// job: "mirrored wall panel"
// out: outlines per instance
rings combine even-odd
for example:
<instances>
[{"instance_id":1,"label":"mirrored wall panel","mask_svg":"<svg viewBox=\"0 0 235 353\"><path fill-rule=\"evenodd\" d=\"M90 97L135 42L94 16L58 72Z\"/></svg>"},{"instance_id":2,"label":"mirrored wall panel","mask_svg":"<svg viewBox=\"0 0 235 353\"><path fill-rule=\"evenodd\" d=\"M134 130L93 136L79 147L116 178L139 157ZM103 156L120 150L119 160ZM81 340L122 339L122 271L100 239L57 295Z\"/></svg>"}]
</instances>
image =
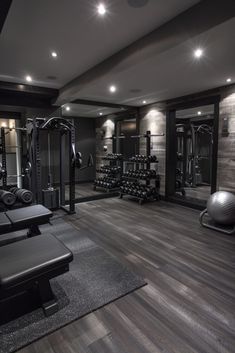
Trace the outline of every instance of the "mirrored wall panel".
<instances>
[{"instance_id":1,"label":"mirrored wall panel","mask_svg":"<svg viewBox=\"0 0 235 353\"><path fill-rule=\"evenodd\" d=\"M211 193L212 163L214 114L214 105L208 105L195 108L180 110L176 111L175 127L176 145L176 171L175 194L177 196L188 199L194 199L202 201L206 201Z\"/></svg>"}]
</instances>

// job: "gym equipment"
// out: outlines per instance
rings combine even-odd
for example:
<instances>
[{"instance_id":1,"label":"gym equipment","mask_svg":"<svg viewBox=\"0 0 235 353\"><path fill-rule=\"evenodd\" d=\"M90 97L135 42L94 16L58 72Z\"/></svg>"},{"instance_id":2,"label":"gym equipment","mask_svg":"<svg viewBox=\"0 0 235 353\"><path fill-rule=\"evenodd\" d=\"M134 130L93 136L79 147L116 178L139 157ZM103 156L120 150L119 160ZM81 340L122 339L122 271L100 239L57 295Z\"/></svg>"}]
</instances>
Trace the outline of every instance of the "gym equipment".
<instances>
[{"instance_id":1,"label":"gym equipment","mask_svg":"<svg viewBox=\"0 0 235 353\"><path fill-rule=\"evenodd\" d=\"M101 187L102 188L107 189L107 191L111 191L110 190L119 188L121 184L121 181L117 179L109 177L102 177L104 178L99 178L94 181L94 189L95 191L97 187Z\"/></svg>"},{"instance_id":2,"label":"gym equipment","mask_svg":"<svg viewBox=\"0 0 235 353\"><path fill-rule=\"evenodd\" d=\"M123 182L122 186L120 188L120 198L122 198L124 194L128 195L133 196L138 199L139 199L139 203L141 204L145 201L150 200L155 200L159 199L159 195L158 190L156 187L144 185L145 184L140 184L137 182L131 182L125 181L127 182Z\"/></svg>"},{"instance_id":3,"label":"gym equipment","mask_svg":"<svg viewBox=\"0 0 235 353\"><path fill-rule=\"evenodd\" d=\"M137 163L158 163L157 158L155 155L146 155L148 156L142 155L137 155L132 157L131 156L130 161Z\"/></svg>"},{"instance_id":4,"label":"gym equipment","mask_svg":"<svg viewBox=\"0 0 235 353\"><path fill-rule=\"evenodd\" d=\"M54 210L59 208L59 191L58 189L50 188L46 189L43 189L42 192L42 203L45 207L49 209Z\"/></svg>"},{"instance_id":5,"label":"gym equipment","mask_svg":"<svg viewBox=\"0 0 235 353\"><path fill-rule=\"evenodd\" d=\"M102 158L105 160L122 160L123 158L122 154L110 153L109 153L104 157Z\"/></svg>"},{"instance_id":6,"label":"gym equipment","mask_svg":"<svg viewBox=\"0 0 235 353\"><path fill-rule=\"evenodd\" d=\"M98 173L111 175L120 173L121 171L121 167L119 166L112 166L104 165L106 166L101 166L99 170L98 168L96 171Z\"/></svg>"},{"instance_id":7,"label":"gym equipment","mask_svg":"<svg viewBox=\"0 0 235 353\"><path fill-rule=\"evenodd\" d=\"M186 156L186 133L185 124L176 124L176 138L177 142L176 163L176 169L175 186L175 190L176 192L180 192L184 197L186 194L184 187L186 186L186 171L187 167Z\"/></svg>"},{"instance_id":8,"label":"gym equipment","mask_svg":"<svg viewBox=\"0 0 235 353\"><path fill-rule=\"evenodd\" d=\"M35 118L33 119L28 119L27 128L29 148L29 161L34 167L32 171L32 175L30 181L30 189L35 196L36 203L42 203L43 199L41 172L40 138L43 131L47 132L49 136L52 131L58 133L60 138L60 202L59 207L67 213L75 213L75 173L76 167L80 167L81 163L81 158L80 154L77 154L75 147L75 129L73 124L67 119L57 117L53 117L48 119ZM69 208L65 207L66 203L65 198L65 171L66 169L64 165L65 160L69 161L68 171L69 173ZM51 176L48 181L49 187L48 189L52 191L50 188L51 184ZM67 138L68 140L69 148L66 150ZM65 157L65 151L68 151L68 155ZM51 174L49 169L49 175Z\"/></svg>"},{"instance_id":9,"label":"gym equipment","mask_svg":"<svg viewBox=\"0 0 235 353\"><path fill-rule=\"evenodd\" d=\"M122 179L128 178L141 179L139 180L155 179L157 178L157 174L156 170L153 170L141 169L139 170L129 170L125 173L123 175Z\"/></svg>"},{"instance_id":10,"label":"gym equipment","mask_svg":"<svg viewBox=\"0 0 235 353\"><path fill-rule=\"evenodd\" d=\"M145 131L147 132L143 135L130 136L133 138L144 138L146 142L146 155L136 155L130 158L129 162L135 163L135 169L128 170L123 176L123 183L120 189L120 198L123 198L123 195L129 195L138 198L141 205L144 201L151 200L159 200L160 179L159 175L155 169L151 169L151 165L153 162L156 166L158 163L157 156L151 154L151 136L163 136L163 134L156 135L152 135L150 131ZM154 186L150 184L152 179L154 180ZM134 183L133 180L129 182L128 179L135 179ZM142 180L145 181L145 184L139 182Z\"/></svg>"},{"instance_id":11,"label":"gym equipment","mask_svg":"<svg viewBox=\"0 0 235 353\"><path fill-rule=\"evenodd\" d=\"M210 196L207 202L207 207L200 215L200 221L201 225L207 228L215 230L222 232L226 234L233 234L235 231L235 195L229 192L225 191L218 191ZM207 221L203 220L207 216L211 218Z\"/></svg>"},{"instance_id":12,"label":"gym equipment","mask_svg":"<svg viewBox=\"0 0 235 353\"><path fill-rule=\"evenodd\" d=\"M53 117L48 119L36 118L32 119L28 119L27 127L29 146L29 162L34 166L30 182L30 189L35 196L35 200L39 204L43 202L47 206L51 206L53 208L61 208L67 213L71 214L75 213L75 176L76 169L81 170L93 166L93 157L90 155L86 166L82 166L82 157L80 152L76 151L75 138L75 128L72 122L67 119L59 117ZM58 191L52 187L52 181L50 157L50 134L53 132L58 134L60 142L60 175L59 182L60 186L59 191L59 199L58 196ZM42 173L40 149L40 138L43 133L48 133L48 161L49 170L47 190L42 184L41 172ZM68 171L69 176L68 180L69 190L68 201L66 200L65 193L65 184L66 168ZM65 167L65 161L68 161L68 166ZM67 143L70 148L65 148ZM65 155L65 151L67 151L67 155ZM66 207L67 203L69 207Z\"/></svg>"},{"instance_id":13,"label":"gym equipment","mask_svg":"<svg viewBox=\"0 0 235 353\"><path fill-rule=\"evenodd\" d=\"M33 201L33 195L31 191L29 190L19 188L15 187L14 187L9 190L9 191L15 195L18 201L24 204L31 204Z\"/></svg>"},{"instance_id":14,"label":"gym equipment","mask_svg":"<svg viewBox=\"0 0 235 353\"><path fill-rule=\"evenodd\" d=\"M182 171L176 175L176 190L185 194L184 187L191 187L195 188L199 185L209 185L211 178L211 159L213 139L213 127L208 119L208 124L202 123L199 121L190 121L178 124L176 124L176 145L177 149L176 154L176 169ZM182 187L178 188L179 182L180 182Z\"/></svg>"},{"instance_id":15,"label":"gym equipment","mask_svg":"<svg viewBox=\"0 0 235 353\"><path fill-rule=\"evenodd\" d=\"M80 169L82 166L82 157L81 152L76 152L75 157L73 161L73 164L74 162L76 168Z\"/></svg>"},{"instance_id":16,"label":"gym equipment","mask_svg":"<svg viewBox=\"0 0 235 353\"><path fill-rule=\"evenodd\" d=\"M16 195L13 193L9 191L4 190L0 190L0 201L3 202L4 205L8 207L14 205L16 201Z\"/></svg>"},{"instance_id":17,"label":"gym equipment","mask_svg":"<svg viewBox=\"0 0 235 353\"><path fill-rule=\"evenodd\" d=\"M109 153L101 159L104 159L102 160L109 161L109 165L102 165L99 170L98 168L96 173L102 174L106 174L106 176L104 177L99 177L94 181L93 188L95 191L97 188L102 188L106 190L106 192L111 191L113 191L119 189L121 184L121 178L123 170L123 158L122 154L113 153Z\"/></svg>"},{"instance_id":18,"label":"gym equipment","mask_svg":"<svg viewBox=\"0 0 235 353\"><path fill-rule=\"evenodd\" d=\"M31 164L28 162L24 172L23 174L18 174L20 175L14 174L9 174L7 173L7 169L4 169L2 165L2 163L0 163L0 180L4 179L2 178L19 177L23 177L28 176L30 177L32 170Z\"/></svg>"},{"instance_id":19,"label":"gym equipment","mask_svg":"<svg viewBox=\"0 0 235 353\"><path fill-rule=\"evenodd\" d=\"M186 195L185 188L181 185L183 185L183 172L180 170L182 169L176 168L176 174L175 187L175 191L177 192L181 192L182 196L185 196Z\"/></svg>"},{"instance_id":20,"label":"gym equipment","mask_svg":"<svg viewBox=\"0 0 235 353\"><path fill-rule=\"evenodd\" d=\"M2 239L1 234L12 232L28 228L29 230L27 235L29 237L42 234L41 233L38 226L49 222L49 220L53 215L51 211L41 205L33 205L21 208L0 213L0 244L3 245L1 241ZM11 234L10 239L9 237L8 242L12 242L16 238L14 234Z\"/></svg>"},{"instance_id":21,"label":"gym equipment","mask_svg":"<svg viewBox=\"0 0 235 353\"><path fill-rule=\"evenodd\" d=\"M73 255L69 249L53 236L49 234L46 234L42 237L36 237L4 246L0 248L0 300L6 300L23 292L30 290L36 298L39 298L45 315L49 316L58 311L58 304L53 294L49 280L69 271L69 264L73 259Z\"/></svg>"}]
</instances>

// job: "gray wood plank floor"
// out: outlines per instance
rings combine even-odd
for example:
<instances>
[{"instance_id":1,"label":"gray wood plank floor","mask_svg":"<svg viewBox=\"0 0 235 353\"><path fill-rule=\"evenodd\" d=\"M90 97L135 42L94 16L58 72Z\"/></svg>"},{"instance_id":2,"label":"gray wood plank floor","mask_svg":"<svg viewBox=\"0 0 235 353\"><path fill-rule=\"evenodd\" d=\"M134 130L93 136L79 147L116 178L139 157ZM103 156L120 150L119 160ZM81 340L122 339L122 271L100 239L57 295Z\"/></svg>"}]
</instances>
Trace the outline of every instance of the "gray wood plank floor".
<instances>
[{"instance_id":1,"label":"gray wood plank floor","mask_svg":"<svg viewBox=\"0 0 235 353\"><path fill-rule=\"evenodd\" d=\"M84 183L76 184L75 187L75 197L76 199L81 198L93 196L93 195L96 196L96 195L105 193L106 192L100 189L94 190L93 189L93 183L89 182L90 183ZM65 197L67 201L69 198L69 187L67 184L65 187Z\"/></svg>"},{"instance_id":2,"label":"gray wood plank floor","mask_svg":"<svg viewBox=\"0 0 235 353\"><path fill-rule=\"evenodd\" d=\"M148 204L141 206L134 202L116 199L106 199L98 201L80 204L76 215L67 217L81 232L85 232L96 242L133 270L145 277L148 285L65 327L20 351L20 353L147 353L235 353L235 238L201 228L198 221L198 211L163 202Z\"/></svg>"}]
</instances>

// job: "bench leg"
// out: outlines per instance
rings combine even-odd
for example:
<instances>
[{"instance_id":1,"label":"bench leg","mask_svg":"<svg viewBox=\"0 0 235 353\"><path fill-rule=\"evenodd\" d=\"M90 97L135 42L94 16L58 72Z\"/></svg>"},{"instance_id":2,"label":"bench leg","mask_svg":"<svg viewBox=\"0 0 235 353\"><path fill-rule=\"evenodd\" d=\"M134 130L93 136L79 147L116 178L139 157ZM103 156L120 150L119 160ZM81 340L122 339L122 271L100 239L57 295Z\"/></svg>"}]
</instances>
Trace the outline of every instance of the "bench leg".
<instances>
[{"instance_id":1,"label":"bench leg","mask_svg":"<svg viewBox=\"0 0 235 353\"><path fill-rule=\"evenodd\" d=\"M38 290L40 297L45 316L49 316L53 314L58 311L58 304L56 300L52 291L51 286L49 280L42 280L38 282Z\"/></svg>"},{"instance_id":2,"label":"bench leg","mask_svg":"<svg viewBox=\"0 0 235 353\"><path fill-rule=\"evenodd\" d=\"M40 229L39 229L38 225L31 225L29 228L27 235L29 238L34 236L41 235Z\"/></svg>"}]
</instances>

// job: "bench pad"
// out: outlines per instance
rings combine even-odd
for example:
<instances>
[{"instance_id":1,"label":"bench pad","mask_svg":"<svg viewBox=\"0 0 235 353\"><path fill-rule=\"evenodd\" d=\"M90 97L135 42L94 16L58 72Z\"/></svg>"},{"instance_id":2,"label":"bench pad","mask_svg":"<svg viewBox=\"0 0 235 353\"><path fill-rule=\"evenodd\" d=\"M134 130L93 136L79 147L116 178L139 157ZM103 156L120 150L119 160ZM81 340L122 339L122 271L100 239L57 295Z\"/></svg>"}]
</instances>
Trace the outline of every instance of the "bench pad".
<instances>
[{"instance_id":1,"label":"bench pad","mask_svg":"<svg viewBox=\"0 0 235 353\"><path fill-rule=\"evenodd\" d=\"M46 222L53 215L52 212L42 205L38 204L40 205L34 205L5 212L6 216L8 217L11 222L13 226L22 225L35 222L35 224L40 224Z\"/></svg>"},{"instance_id":2,"label":"bench pad","mask_svg":"<svg viewBox=\"0 0 235 353\"><path fill-rule=\"evenodd\" d=\"M6 217L5 213L1 212L0 215L0 226L2 231L6 231L11 228L11 223L7 216Z\"/></svg>"},{"instance_id":3,"label":"bench pad","mask_svg":"<svg viewBox=\"0 0 235 353\"><path fill-rule=\"evenodd\" d=\"M67 265L73 258L71 251L61 242L53 236L49 234L45 234L38 237L29 238L0 248L0 289L7 289L13 286L19 285L25 282L33 280L57 268Z\"/></svg>"}]
</instances>

